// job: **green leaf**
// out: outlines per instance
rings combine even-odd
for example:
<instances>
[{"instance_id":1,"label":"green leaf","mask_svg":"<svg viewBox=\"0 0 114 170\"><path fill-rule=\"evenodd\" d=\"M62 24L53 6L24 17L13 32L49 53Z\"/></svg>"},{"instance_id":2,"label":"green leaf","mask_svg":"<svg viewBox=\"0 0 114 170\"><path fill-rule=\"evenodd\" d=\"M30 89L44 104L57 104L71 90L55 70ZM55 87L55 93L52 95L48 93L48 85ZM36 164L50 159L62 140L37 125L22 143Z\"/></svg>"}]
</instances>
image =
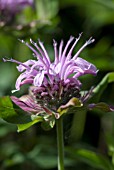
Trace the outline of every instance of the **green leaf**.
<instances>
[{"instance_id":1,"label":"green leaf","mask_svg":"<svg viewBox=\"0 0 114 170\"><path fill-rule=\"evenodd\" d=\"M110 134L106 134L105 137L106 135L106 141L108 146L109 152L111 153L111 157L113 152L114 154L114 136Z\"/></svg>"},{"instance_id":2,"label":"green leaf","mask_svg":"<svg viewBox=\"0 0 114 170\"><path fill-rule=\"evenodd\" d=\"M75 158L80 160L85 163L86 163L91 166L93 167L102 170L100 169L105 170L113 170L113 166L112 165L110 161L109 163L109 160L102 155L94 152L92 151L87 150L85 149L81 149L67 148L67 150L65 150L69 153L68 154Z\"/></svg>"},{"instance_id":3,"label":"green leaf","mask_svg":"<svg viewBox=\"0 0 114 170\"><path fill-rule=\"evenodd\" d=\"M100 109L100 111L107 112L112 112L112 111L109 105L103 102L102 102L95 104L92 109Z\"/></svg>"},{"instance_id":4,"label":"green leaf","mask_svg":"<svg viewBox=\"0 0 114 170\"><path fill-rule=\"evenodd\" d=\"M44 120L41 125L43 129L47 131L54 127L55 123L55 117L53 116L49 117L51 116L47 116L47 121L45 118L45 122Z\"/></svg>"},{"instance_id":5,"label":"green leaf","mask_svg":"<svg viewBox=\"0 0 114 170\"><path fill-rule=\"evenodd\" d=\"M27 156L28 160L32 162L40 168L37 169L52 169L56 167L57 165L56 155L51 153L54 153L55 149L52 147L51 146L52 145L48 145L48 138L44 138L45 142L46 140L47 145L46 146L44 141L44 144L42 141L40 145L36 145L31 151L27 153ZM50 150L49 148L50 147Z\"/></svg>"},{"instance_id":6,"label":"green leaf","mask_svg":"<svg viewBox=\"0 0 114 170\"><path fill-rule=\"evenodd\" d=\"M44 1L41 0L37 1L36 2L36 6L38 19L39 18L42 20L48 20L55 17L57 15L58 9L58 0L52 0L54 1L50 0L42 0Z\"/></svg>"},{"instance_id":7,"label":"green leaf","mask_svg":"<svg viewBox=\"0 0 114 170\"><path fill-rule=\"evenodd\" d=\"M18 132L24 131L25 130L29 128L33 125L39 122L42 122L43 120L41 116L36 116L38 117L31 122L24 124L20 124L16 125L18 126Z\"/></svg>"},{"instance_id":8,"label":"green leaf","mask_svg":"<svg viewBox=\"0 0 114 170\"><path fill-rule=\"evenodd\" d=\"M101 81L93 90L93 95L89 101L91 102L95 102L95 103L99 102L101 96L108 85L110 83L114 82L114 72L110 72L112 73L108 73Z\"/></svg>"},{"instance_id":9,"label":"green leaf","mask_svg":"<svg viewBox=\"0 0 114 170\"><path fill-rule=\"evenodd\" d=\"M13 104L9 96L3 96L5 97L1 97L0 100L0 118L1 118L6 121L10 123L17 124L23 124L28 123L32 121L31 116L31 115L26 112L25 112L17 107L18 108L13 108Z\"/></svg>"},{"instance_id":10,"label":"green leaf","mask_svg":"<svg viewBox=\"0 0 114 170\"><path fill-rule=\"evenodd\" d=\"M86 115L87 111L86 107L82 107L80 108L75 108L74 112L75 114L73 116L72 124L70 130L70 138L69 138L72 143L79 141L83 134L85 126L86 119ZM70 108L69 111L70 112L71 112Z\"/></svg>"},{"instance_id":11,"label":"green leaf","mask_svg":"<svg viewBox=\"0 0 114 170\"><path fill-rule=\"evenodd\" d=\"M64 105L62 105L58 108L57 112L61 115L65 114L66 113L75 113L76 112L78 108L82 108L83 104L81 101L82 100L77 99L79 98L74 97L72 98L68 101L69 102Z\"/></svg>"}]
</instances>

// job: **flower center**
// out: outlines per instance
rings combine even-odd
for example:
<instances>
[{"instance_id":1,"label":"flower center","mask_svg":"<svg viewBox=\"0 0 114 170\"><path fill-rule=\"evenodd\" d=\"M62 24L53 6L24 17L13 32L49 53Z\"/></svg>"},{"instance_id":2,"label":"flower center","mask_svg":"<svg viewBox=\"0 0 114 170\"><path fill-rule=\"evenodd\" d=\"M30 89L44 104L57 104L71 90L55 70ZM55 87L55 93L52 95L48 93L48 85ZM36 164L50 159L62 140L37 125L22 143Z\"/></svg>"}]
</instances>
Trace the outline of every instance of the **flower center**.
<instances>
[{"instance_id":1,"label":"flower center","mask_svg":"<svg viewBox=\"0 0 114 170\"><path fill-rule=\"evenodd\" d=\"M72 97L80 98L80 90L76 87L78 86L72 85L68 85L70 84L65 85L61 82L57 82L59 83L54 85L53 86L49 84L48 85L39 87L31 86L29 92L31 96L32 94L32 96L36 103L41 104L39 105L44 106L50 109L51 110L56 112L58 108L62 105L66 104Z\"/></svg>"}]
</instances>

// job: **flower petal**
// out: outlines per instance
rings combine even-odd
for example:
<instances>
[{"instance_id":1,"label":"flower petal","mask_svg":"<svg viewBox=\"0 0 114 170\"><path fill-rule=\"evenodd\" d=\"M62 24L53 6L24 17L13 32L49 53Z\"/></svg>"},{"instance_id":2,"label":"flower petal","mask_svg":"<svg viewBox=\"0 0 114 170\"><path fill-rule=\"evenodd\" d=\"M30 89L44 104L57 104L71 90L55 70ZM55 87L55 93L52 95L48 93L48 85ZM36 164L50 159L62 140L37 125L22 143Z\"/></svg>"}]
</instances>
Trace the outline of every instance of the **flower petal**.
<instances>
[{"instance_id":1,"label":"flower petal","mask_svg":"<svg viewBox=\"0 0 114 170\"><path fill-rule=\"evenodd\" d=\"M79 57L75 60L75 63L77 67L78 69L79 67L78 71L79 69L80 76L86 74L91 74L96 75L98 71L96 67L92 64L83 59Z\"/></svg>"},{"instance_id":2,"label":"flower petal","mask_svg":"<svg viewBox=\"0 0 114 170\"><path fill-rule=\"evenodd\" d=\"M33 82L34 86L41 86L44 78L44 71L43 71L39 73L35 76L35 77Z\"/></svg>"},{"instance_id":3,"label":"flower petal","mask_svg":"<svg viewBox=\"0 0 114 170\"><path fill-rule=\"evenodd\" d=\"M15 97L16 96L11 96L11 100L18 106L23 110L30 113L38 113L42 111L42 108L34 102L34 101L29 95L25 95L19 98Z\"/></svg>"}]
</instances>

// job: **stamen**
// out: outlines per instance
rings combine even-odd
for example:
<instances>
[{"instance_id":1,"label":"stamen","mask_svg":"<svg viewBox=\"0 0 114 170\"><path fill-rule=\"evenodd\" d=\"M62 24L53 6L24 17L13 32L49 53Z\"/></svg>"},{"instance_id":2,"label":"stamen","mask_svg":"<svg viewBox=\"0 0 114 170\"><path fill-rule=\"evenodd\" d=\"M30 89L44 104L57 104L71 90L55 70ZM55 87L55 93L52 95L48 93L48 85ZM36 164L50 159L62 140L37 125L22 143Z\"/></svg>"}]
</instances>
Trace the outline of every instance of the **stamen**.
<instances>
[{"instance_id":1,"label":"stamen","mask_svg":"<svg viewBox=\"0 0 114 170\"><path fill-rule=\"evenodd\" d=\"M58 56L57 43L53 38L53 43L55 56L55 61L54 62L56 65L59 61L58 58L59 60Z\"/></svg>"},{"instance_id":2,"label":"stamen","mask_svg":"<svg viewBox=\"0 0 114 170\"><path fill-rule=\"evenodd\" d=\"M4 62L11 61L11 59L7 58L8 59L4 58L3 59Z\"/></svg>"},{"instance_id":3,"label":"stamen","mask_svg":"<svg viewBox=\"0 0 114 170\"><path fill-rule=\"evenodd\" d=\"M39 40L39 44L41 47L43 51L48 62L48 64L52 63L50 61L50 59L46 50L43 44L44 43Z\"/></svg>"},{"instance_id":4,"label":"stamen","mask_svg":"<svg viewBox=\"0 0 114 170\"><path fill-rule=\"evenodd\" d=\"M94 38L93 40L91 36L90 39L87 41L86 42L78 51L75 55L74 54L73 60L77 60L76 59L84 48L88 45L94 42L95 40Z\"/></svg>"},{"instance_id":5,"label":"stamen","mask_svg":"<svg viewBox=\"0 0 114 170\"><path fill-rule=\"evenodd\" d=\"M65 54L66 56L66 52L71 42L73 41L74 37L72 36L70 36L70 38L67 43L64 50L62 55L61 58L62 59L66 57Z\"/></svg>"},{"instance_id":6,"label":"stamen","mask_svg":"<svg viewBox=\"0 0 114 170\"><path fill-rule=\"evenodd\" d=\"M15 93L16 92L20 90L12 90L11 93Z\"/></svg>"},{"instance_id":7,"label":"stamen","mask_svg":"<svg viewBox=\"0 0 114 170\"><path fill-rule=\"evenodd\" d=\"M95 40L94 38L93 40L91 36L90 38L87 42L86 40L87 45L88 45L94 42Z\"/></svg>"},{"instance_id":8,"label":"stamen","mask_svg":"<svg viewBox=\"0 0 114 170\"><path fill-rule=\"evenodd\" d=\"M48 71L47 63L45 63L45 62L38 52L31 46L27 43L24 41L19 39L19 41L20 41L30 48L34 53L37 57L47 69ZM37 45L37 43L35 43L31 40L33 39L30 39L30 42L37 48L40 53L41 51L41 50Z\"/></svg>"},{"instance_id":9,"label":"stamen","mask_svg":"<svg viewBox=\"0 0 114 170\"><path fill-rule=\"evenodd\" d=\"M78 38L76 38L74 43L71 48L68 54L67 53L67 57L66 57L68 61L71 57L71 55L73 50L80 38L82 34L83 33L80 33Z\"/></svg>"},{"instance_id":10,"label":"stamen","mask_svg":"<svg viewBox=\"0 0 114 170\"><path fill-rule=\"evenodd\" d=\"M63 45L64 43L62 39L59 47L59 62L61 60L62 52Z\"/></svg>"},{"instance_id":11,"label":"stamen","mask_svg":"<svg viewBox=\"0 0 114 170\"><path fill-rule=\"evenodd\" d=\"M8 62L13 62L23 66L28 69L30 69L30 67L26 65L21 62L18 61L11 58L12 59L7 59L3 58L4 63L5 62L10 61Z\"/></svg>"}]
</instances>

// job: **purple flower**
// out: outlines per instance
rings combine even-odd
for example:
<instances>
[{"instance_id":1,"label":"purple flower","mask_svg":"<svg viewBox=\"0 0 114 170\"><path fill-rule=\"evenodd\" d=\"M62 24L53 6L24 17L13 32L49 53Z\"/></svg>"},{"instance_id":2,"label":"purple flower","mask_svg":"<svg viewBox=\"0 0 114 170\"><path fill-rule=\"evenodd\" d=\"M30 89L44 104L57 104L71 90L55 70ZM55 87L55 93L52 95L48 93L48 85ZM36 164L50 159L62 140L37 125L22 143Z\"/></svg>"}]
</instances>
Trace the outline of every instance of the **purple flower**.
<instances>
[{"instance_id":1,"label":"purple flower","mask_svg":"<svg viewBox=\"0 0 114 170\"><path fill-rule=\"evenodd\" d=\"M20 73L21 71L21 73L16 82L16 90L12 90L14 91L12 92L19 91L21 86L25 84L29 84L31 85L29 91L30 98L31 102L25 101L24 102L19 99L12 97L13 102L20 106L23 110L25 109L26 111L35 112L34 109L37 108L37 104L44 110L48 113L52 112L56 113L58 108L62 105L66 107L68 105L74 105L74 104L77 100L78 99L72 101L71 99L75 97L81 100L86 101L89 96L87 95L81 98L80 91L81 83L78 78L83 75L87 74L91 74L96 75L97 71L96 67L92 64L81 58L79 56L82 50L88 45L94 42L94 39L90 38L77 52L77 53L73 55L72 53L75 46L79 40L81 36L81 33L78 38L75 38L71 36L64 48L63 47L63 41L60 42L59 49L57 47L57 43L55 40L53 41L54 51L54 60L52 63L49 56L42 42L39 39L38 43L39 44L35 43L30 39L30 41L32 45L30 45L22 40L22 43L24 43L33 51L35 59L33 60L29 60L23 63L15 60L13 59L8 60L6 59L2 59L5 61L9 61L14 62L18 64L17 68ZM25 105L30 108L28 108L24 109ZM33 103L31 108L31 103ZM71 101L69 104L68 101Z\"/></svg>"},{"instance_id":2,"label":"purple flower","mask_svg":"<svg viewBox=\"0 0 114 170\"><path fill-rule=\"evenodd\" d=\"M20 105L20 108L27 112L32 113L36 113L36 114L40 112L41 110L42 112L42 108L40 108L40 106L36 103L34 102L33 98L30 97L32 96L26 95L23 96L19 98L15 97L16 96L11 96L12 102L13 100L15 104L16 103L19 107Z\"/></svg>"},{"instance_id":3,"label":"purple flower","mask_svg":"<svg viewBox=\"0 0 114 170\"><path fill-rule=\"evenodd\" d=\"M42 106L38 104L34 100L32 97L33 96L27 95L25 95L23 96L19 98L18 98L14 96L12 96L10 97L13 102L17 105L23 110L26 112L27 112L32 115L34 114L35 115L41 115L45 113L46 113L46 114L48 117L53 115L54 114L56 118L59 118L59 114L58 113L54 113L44 106Z\"/></svg>"},{"instance_id":4,"label":"purple flower","mask_svg":"<svg viewBox=\"0 0 114 170\"><path fill-rule=\"evenodd\" d=\"M94 65L79 57L79 55L84 48L91 43L93 43L95 39L90 38L78 51L75 55L72 55L72 52L77 42L79 41L81 34L80 34L78 38L70 37L70 38L66 45L64 49L63 48L63 42L62 40L59 47L59 51L57 48L57 43L54 39L54 60L52 63L50 60L50 58L42 42L39 39L39 46L30 39L30 41L33 45L34 47L31 46L27 43L26 43L22 40L23 44L24 43L33 51L35 59L37 60L29 60L23 63L20 62L13 59L8 60L4 58L4 61L9 61L14 62L18 64L17 68L19 72L22 72L18 78L16 82L16 91L20 90L20 87L25 84L31 84L38 88L51 86L52 91L57 90L58 90L59 86L65 86L66 88L70 85L74 86L79 89L81 85L81 82L77 79L81 76L85 74L91 74L95 75L97 74L97 70L95 66ZM70 50L68 50L70 45L72 45L71 46Z\"/></svg>"},{"instance_id":5,"label":"purple flower","mask_svg":"<svg viewBox=\"0 0 114 170\"><path fill-rule=\"evenodd\" d=\"M8 23L12 24L12 22L14 19L16 14L20 12L21 10L22 12L22 9L28 6L33 6L34 0L0 0L0 25L3 26L6 24L10 24Z\"/></svg>"},{"instance_id":6,"label":"purple flower","mask_svg":"<svg viewBox=\"0 0 114 170\"><path fill-rule=\"evenodd\" d=\"M20 10L26 6L30 5L31 7L33 4L33 0L0 0L0 9L1 11L5 10L3 11L8 11L12 13L16 13L20 11Z\"/></svg>"}]
</instances>

